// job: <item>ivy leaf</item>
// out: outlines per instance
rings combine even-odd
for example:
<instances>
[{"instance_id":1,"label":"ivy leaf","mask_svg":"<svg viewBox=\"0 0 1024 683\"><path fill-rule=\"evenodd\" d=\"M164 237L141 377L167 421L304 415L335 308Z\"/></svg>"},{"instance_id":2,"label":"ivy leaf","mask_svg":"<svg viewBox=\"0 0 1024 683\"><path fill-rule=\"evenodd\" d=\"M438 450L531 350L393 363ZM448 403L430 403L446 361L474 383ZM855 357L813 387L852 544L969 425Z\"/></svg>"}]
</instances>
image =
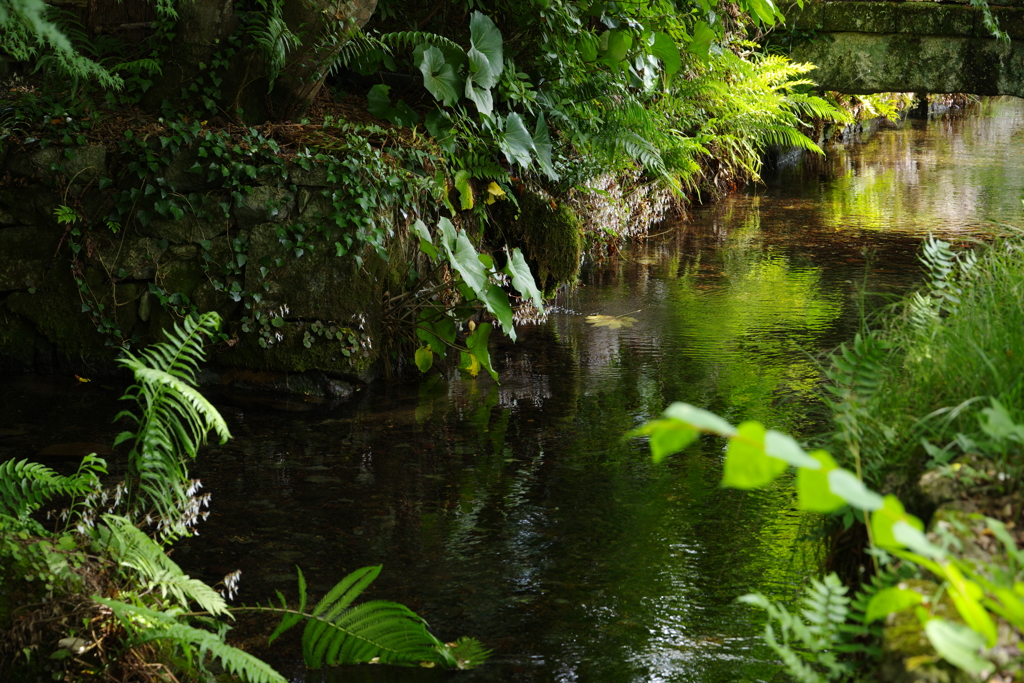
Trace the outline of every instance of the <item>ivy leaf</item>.
<instances>
[{"instance_id":1,"label":"ivy leaf","mask_svg":"<svg viewBox=\"0 0 1024 683\"><path fill-rule=\"evenodd\" d=\"M502 34L491 19L478 11L474 11L470 21L471 47L468 53L471 71L475 73L475 80L480 87L490 89L497 83L504 67L503 60ZM481 60L486 64L486 73L484 71Z\"/></svg>"},{"instance_id":2,"label":"ivy leaf","mask_svg":"<svg viewBox=\"0 0 1024 683\"><path fill-rule=\"evenodd\" d=\"M444 54L437 47L431 47L423 52L422 58L417 65L423 75L424 85L431 94L446 106L452 106L458 102L460 86L459 79L456 75L452 66L445 61Z\"/></svg>"},{"instance_id":3,"label":"ivy leaf","mask_svg":"<svg viewBox=\"0 0 1024 683\"><path fill-rule=\"evenodd\" d=\"M511 113L505 120L505 131L500 140L502 150L510 163L514 160L524 167L529 167L534 149L533 139L527 130L520 116L516 113Z\"/></svg>"},{"instance_id":4,"label":"ivy leaf","mask_svg":"<svg viewBox=\"0 0 1024 683\"><path fill-rule=\"evenodd\" d=\"M536 284L531 270L519 248L513 248L503 271L511 277L511 284L522 296L530 298L539 311L543 312L543 296Z\"/></svg>"}]
</instances>

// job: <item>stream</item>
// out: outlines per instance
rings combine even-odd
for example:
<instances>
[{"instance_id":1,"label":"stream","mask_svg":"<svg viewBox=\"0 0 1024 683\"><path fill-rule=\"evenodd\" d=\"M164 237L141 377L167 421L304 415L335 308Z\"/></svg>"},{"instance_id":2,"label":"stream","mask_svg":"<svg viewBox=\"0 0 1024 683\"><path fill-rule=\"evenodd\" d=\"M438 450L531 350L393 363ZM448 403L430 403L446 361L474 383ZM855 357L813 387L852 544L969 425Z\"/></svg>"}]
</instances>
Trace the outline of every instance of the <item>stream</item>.
<instances>
[{"instance_id":1,"label":"stream","mask_svg":"<svg viewBox=\"0 0 1024 683\"><path fill-rule=\"evenodd\" d=\"M172 555L188 572L212 582L241 568L240 602L266 602L277 589L295 598L295 565L301 565L314 600L356 567L383 563L383 571L366 596L400 601L420 613L444 641L470 634L495 651L486 665L467 673L366 666L326 672L305 672L295 634L274 645L267 658L292 681L391 681L668 682L771 681L779 669L773 653L759 640L764 614L734 600L749 591L791 601L818 565L814 522L795 511L791 484L784 478L767 490L743 492L719 488L724 444L709 437L657 467L651 463L644 442L622 437L674 401L684 401L715 411L735 423L751 418L796 434L812 434L824 427L817 360L857 332L863 310L877 310L920 278L915 252L928 232L962 245L993 231L993 220L1021 225L1024 184L1024 100L987 101L976 116L953 120L915 121L881 129L862 142L830 150L827 160L785 156L762 184L693 213L686 222L660 226L649 241L586 268L577 287L556 300L546 321L521 326L519 342L492 342L491 354L502 383L431 374L421 381L373 384L344 405L303 411L281 411L217 398L235 439L204 450L192 470L213 497L211 515L196 538L179 544ZM112 443L119 388L59 378L6 376L0 384L0 459L30 457L60 442ZM590 314L635 318L618 328L587 324ZM238 632L267 634L271 628L243 621Z\"/></svg>"}]
</instances>

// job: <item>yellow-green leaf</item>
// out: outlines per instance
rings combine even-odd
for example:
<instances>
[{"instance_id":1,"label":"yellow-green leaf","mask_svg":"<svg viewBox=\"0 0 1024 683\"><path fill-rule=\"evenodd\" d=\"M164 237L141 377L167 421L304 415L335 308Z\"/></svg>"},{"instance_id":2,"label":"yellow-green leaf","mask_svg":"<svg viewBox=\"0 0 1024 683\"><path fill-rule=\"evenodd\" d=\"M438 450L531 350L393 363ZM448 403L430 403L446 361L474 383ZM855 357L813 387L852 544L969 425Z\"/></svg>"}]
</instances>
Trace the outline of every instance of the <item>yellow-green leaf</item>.
<instances>
[{"instance_id":1,"label":"yellow-green leaf","mask_svg":"<svg viewBox=\"0 0 1024 683\"><path fill-rule=\"evenodd\" d=\"M829 453L823 450L818 450L808 454L821 464L821 468L816 470L805 468L798 468L796 485L798 494L798 507L802 510L824 513L829 513L843 506L845 501L831 492L829 486L828 473L837 468L837 464Z\"/></svg>"},{"instance_id":2,"label":"yellow-green leaf","mask_svg":"<svg viewBox=\"0 0 1024 683\"><path fill-rule=\"evenodd\" d=\"M758 488L766 485L772 481L787 468L787 463L782 460L766 455L764 447L765 428L759 422L749 421L740 425L735 436L730 439L726 454L722 485L735 488L746 489Z\"/></svg>"}]
</instances>

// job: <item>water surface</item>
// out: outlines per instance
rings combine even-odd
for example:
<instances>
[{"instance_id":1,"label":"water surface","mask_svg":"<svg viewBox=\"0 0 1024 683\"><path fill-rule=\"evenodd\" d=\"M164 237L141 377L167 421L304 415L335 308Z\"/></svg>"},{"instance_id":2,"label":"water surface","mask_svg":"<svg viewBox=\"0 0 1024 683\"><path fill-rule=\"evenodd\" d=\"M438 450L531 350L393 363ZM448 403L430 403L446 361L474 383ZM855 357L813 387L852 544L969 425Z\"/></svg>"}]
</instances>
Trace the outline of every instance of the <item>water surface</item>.
<instances>
[{"instance_id":1,"label":"water surface","mask_svg":"<svg viewBox=\"0 0 1024 683\"><path fill-rule=\"evenodd\" d=\"M865 143L835 150L823 164L794 159L746 193L697 211L686 224L663 226L649 242L586 268L579 286L558 299L547 322L523 327L518 344L499 343L491 348L502 382L444 376L369 387L348 404L307 412L284 412L218 399L236 439L204 452L194 470L213 494L213 513L197 538L176 548L174 557L195 574L211 580L240 567L244 602L266 601L275 589L294 596L294 565L300 564L318 594L356 567L383 562L384 572L367 595L404 602L424 616L443 640L472 634L496 651L481 670L446 675L424 670L369 667L323 674L304 672L293 638L275 647L275 664L293 680L608 681L770 681L779 667L758 638L762 616L734 599L752 590L790 600L814 566L815 546L801 538L809 526L795 510L788 482L752 494L719 488L723 443L709 437L658 468L650 464L644 444L621 437L677 399L717 411L735 422L756 418L773 427L808 434L821 426L813 404L820 380L815 359L857 331L863 305L874 309L885 297L860 297L862 289L887 295L902 293L919 277L914 251L928 231L962 243L991 229L988 219L1019 221L1024 174L1024 107L1003 100L976 118L952 122L915 122L878 132ZM13 377L0 390L0 404L10 433L0 434L0 456L28 457L61 440L109 443L118 429L109 423L117 388ZM635 317L636 323L616 329L587 325L590 314Z\"/></svg>"}]
</instances>

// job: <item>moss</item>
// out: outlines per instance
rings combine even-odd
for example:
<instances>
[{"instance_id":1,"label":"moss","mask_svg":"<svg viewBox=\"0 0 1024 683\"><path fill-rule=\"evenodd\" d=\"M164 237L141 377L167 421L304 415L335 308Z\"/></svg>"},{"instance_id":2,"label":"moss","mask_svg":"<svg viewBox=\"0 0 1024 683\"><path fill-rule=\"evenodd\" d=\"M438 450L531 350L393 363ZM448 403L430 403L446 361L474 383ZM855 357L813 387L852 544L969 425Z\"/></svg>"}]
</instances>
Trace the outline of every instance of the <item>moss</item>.
<instances>
[{"instance_id":1,"label":"moss","mask_svg":"<svg viewBox=\"0 0 1024 683\"><path fill-rule=\"evenodd\" d=\"M553 202L530 190L525 190L519 198L519 215L514 215L514 208L507 202L495 213L502 228L503 235L510 245L521 248L543 289L549 291L563 284L573 283L578 276L584 247L580 221L573 210L564 203L552 207Z\"/></svg>"}]
</instances>

